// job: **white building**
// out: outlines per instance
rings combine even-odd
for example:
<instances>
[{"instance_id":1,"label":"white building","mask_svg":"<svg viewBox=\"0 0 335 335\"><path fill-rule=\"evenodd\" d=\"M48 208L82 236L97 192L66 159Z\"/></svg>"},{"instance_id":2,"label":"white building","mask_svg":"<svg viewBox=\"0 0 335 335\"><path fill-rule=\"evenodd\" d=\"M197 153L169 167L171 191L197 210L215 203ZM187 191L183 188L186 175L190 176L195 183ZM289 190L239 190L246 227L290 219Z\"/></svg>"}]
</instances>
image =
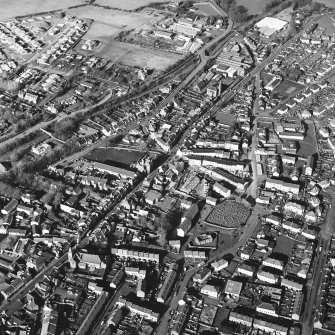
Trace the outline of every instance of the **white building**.
<instances>
[{"instance_id":1,"label":"white building","mask_svg":"<svg viewBox=\"0 0 335 335\"><path fill-rule=\"evenodd\" d=\"M207 296L212 298L217 299L219 298L219 292L220 292L219 288L211 285L204 285L201 289L200 293L207 295Z\"/></svg>"}]
</instances>

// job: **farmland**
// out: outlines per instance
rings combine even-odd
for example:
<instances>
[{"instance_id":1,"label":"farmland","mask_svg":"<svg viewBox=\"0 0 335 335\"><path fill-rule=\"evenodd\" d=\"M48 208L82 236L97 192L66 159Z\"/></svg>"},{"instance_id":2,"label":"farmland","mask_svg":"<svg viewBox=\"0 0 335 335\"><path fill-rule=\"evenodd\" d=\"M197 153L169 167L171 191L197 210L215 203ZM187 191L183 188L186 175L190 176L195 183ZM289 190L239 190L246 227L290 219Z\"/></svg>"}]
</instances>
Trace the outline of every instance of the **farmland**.
<instances>
[{"instance_id":1,"label":"farmland","mask_svg":"<svg viewBox=\"0 0 335 335\"><path fill-rule=\"evenodd\" d=\"M17 16L32 15L36 13L44 12L48 11L59 10L68 8L69 6L73 6L83 4L85 4L84 0L56 0L58 1L50 0L21 0L17 1L9 0L0 0L1 7L7 10L1 10L0 16L0 20L12 18Z\"/></svg>"},{"instance_id":2,"label":"farmland","mask_svg":"<svg viewBox=\"0 0 335 335\"><path fill-rule=\"evenodd\" d=\"M142 12L140 13L134 13L122 12L117 10L107 9L91 6L69 9L66 14L93 19L94 21L90 29L85 36L85 38L98 40L102 42L101 46L94 52L97 56L109 59L113 62L120 62L125 65L132 66L155 68L159 70L163 70L176 62L184 56L171 53L165 51L148 49L132 44L116 42L112 37L120 32L126 30L138 29L154 23L160 19Z\"/></svg>"}]
</instances>

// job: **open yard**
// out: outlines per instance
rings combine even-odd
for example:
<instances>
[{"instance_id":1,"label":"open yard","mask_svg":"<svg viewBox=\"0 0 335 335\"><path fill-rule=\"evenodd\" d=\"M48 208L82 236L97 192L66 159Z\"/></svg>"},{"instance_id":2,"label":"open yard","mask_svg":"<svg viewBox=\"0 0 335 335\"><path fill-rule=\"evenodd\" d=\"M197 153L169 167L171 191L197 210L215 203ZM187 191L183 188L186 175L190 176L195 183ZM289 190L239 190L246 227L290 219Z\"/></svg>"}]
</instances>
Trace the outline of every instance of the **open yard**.
<instances>
[{"instance_id":1,"label":"open yard","mask_svg":"<svg viewBox=\"0 0 335 335\"><path fill-rule=\"evenodd\" d=\"M33 14L41 12L51 11L56 10L66 9L70 6L85 4L84 0L56 0L58 1L52 0L0 0L0 4L2 9L0 13L0 20L8 19L17 16L21 16Z\"/></svg>"},{"instance_id":2,"label":"open yard","mask_svg":"<svg viewBox=\"0 0 335 335\"><path fill-rule=\"evenodd\" d=\"M101 5L105 6L109 6L113 8L118 8L124 10L134 10L143 6L146 6L153 2L158 3L166 3L170 1L168 0L96 0L95 3Z\"/></svg>"}]
</instances>

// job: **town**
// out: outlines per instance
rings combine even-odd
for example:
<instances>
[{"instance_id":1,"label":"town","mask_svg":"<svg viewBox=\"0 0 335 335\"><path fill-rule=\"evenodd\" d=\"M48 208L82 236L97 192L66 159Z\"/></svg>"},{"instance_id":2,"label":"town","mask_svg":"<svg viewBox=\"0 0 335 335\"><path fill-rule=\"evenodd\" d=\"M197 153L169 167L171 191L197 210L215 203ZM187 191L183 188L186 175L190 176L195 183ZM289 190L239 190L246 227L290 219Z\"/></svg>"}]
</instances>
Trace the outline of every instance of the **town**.
<instances>
[{"instance_id":1,"label":"town","mask_svg":"<svg viewBox=\"0 0 335 335\"><path fill-rule=\"evenodd\" d=\"M250 7L242 0L179 1L115 0L46 0L39 6L34 1L18 6L9 3L0 15L0 304L1 335L131 335L235 335L326 335L335 333L335 169L335 3L315 0L254 1Z\"/></svg>"}]
</instances>

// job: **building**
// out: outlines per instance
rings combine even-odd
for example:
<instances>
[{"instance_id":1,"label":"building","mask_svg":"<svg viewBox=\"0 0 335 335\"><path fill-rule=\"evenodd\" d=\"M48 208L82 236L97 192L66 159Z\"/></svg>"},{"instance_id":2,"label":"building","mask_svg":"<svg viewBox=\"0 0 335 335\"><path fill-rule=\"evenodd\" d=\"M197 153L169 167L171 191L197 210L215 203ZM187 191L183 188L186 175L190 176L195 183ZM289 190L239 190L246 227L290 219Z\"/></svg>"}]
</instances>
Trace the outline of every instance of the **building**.
<instances>
[{"instance_id":1,"label":"building","mask_svg":"<svg viewBox=\"0 0 335 335\"><path fill-rule=\"evenodd\" d=\"M124 259L131 258L136 260L141 261L153 262L158 264L159 262L159 254L154 254L156 253L138 251L120 248L112 248L111 251L112 254Z\"/></svg>"},{"instance_id":2,"label":"building","mask_svg":"<svg viewBox=\"0 0 335 335\"><path fill-rule=\"evenodd\" d=\"M159 320L159 314L151 310L137 305L120 297L118 301L115 303L119 306L125 306L131 312L137 314L147 320L154 322L158 322Z\"/></svg>"},{"instance_id":3,"label":"building","mask_svg":"<svg viewBox=\"0 0 335 335\"><path fill-rule=\"evenodd\" d=\"M189 313L190 309L188 305L183 301L180 301L178 305L178 307L175 312L174 323L172 326L171 331L171 335L182 335L183 333L184 324Z\"/></svg>"},{"instance_id":4,"label":"building","mask_svg":"<svg viewBox=\"0 0 335 335\"><path fill-rule=\"evenodd\" d=\"M231 195L231 191L229 189L217 182L213 185L213 191L214 191L220 195L226 198L230 196Z\"/></svg>"},{"instance_id":5,"label":"building","mask_svg":"<svg viewBox=\"0 0 335 335\"><path fill-rule=\"evenodd\" d=\"M184 253L184 257L189 261L199 263L203 261L206 261L207 257L206 258L206 253L202 251L192 250L185 250Z\"/></svg>"},{"instance_id":6,"label":"building","mask_svg":"<svg viewBox=\"0 0 335 335\"><path fill-rule=\"evenodd\" d=\"M220 290L219 287L214 286L210 285L204 285L201 289L200 293L207 295L209 297L216 299L218 299L220 294Z\"/></svg>"},{"instance_id":7,"label":"building","mask_svg":"<svg viewBox=\"0 0 335 335\"><path fill-rule=\"evenodd\" d=\"M244 326L251 327L253 322L253 318L249 316L248 316L238 313L232 311L229 316L229 321L232 322L244 325Z\"/></svg>"},{"instance_id":8,"label":"building","mask_svg":"<svg viewBox=\"0 0 335 335\"><path fill-rule=\"evenodd\" d=\"M282 335L287 335L288 331L288 328L283 326L266 321L258 319L254 319L253 326L254 329L257 329L263 331L267 334Z\"/></svg>"},{"instance_id":9,"label":"building","mask_svg":"<svg viewBox=\"0 0 335 335\"><path fill-rule=\"evenodd\" d=\"M269 38L274 34L286 28L288 24L288 22L276 18L270 17L266 17L254 25L260 31L261 35L267 38Z\"/></svg>"},{"instance_id":10,"label":"building","mask_svg":"<svg viewBox=\"0 0 335 335\"><path fill-rule=\"evenodd\" d=\"M278 276L274 274L270 273L266 271L260 270L257 274L257 278L261 281L266 282L272 284L276 284L278 281Z\"/></svg>"},{"instance_id":11,"label":"building","mask_svg":"<svg viewBox=\"0 0 335 335\"><path fill-rule=\"evenodd\" d=\"M228 265L229 264L227 260L221 259L217 261L212 263L211 266L213 269L213 271L218 272L227 267Z\"/></svg>"},{"instance_id":12,"label":"building","mask_svg":"<svg viewBox=\"0 0 335 335\"><path fill-rule=\"evenodd\" d=\"M298 291L302 291L303 287L303 285L288 279L284 278L281 281L281 286L283 286L291 290Z\"/></svg>"},{"instance_id":13,"label":"building","mask_svg":"<svg viewBox=\"0 0 335 335\"><path fill-rule=\"evenodd\" d=\"M230 279L229 279L226 284L225 290L225 294L226 294L234 298L239 299L240 294L242 289L243 284L240 282L234 281Z\"/></svg>"},{"instance_id":14,"label":"building","mask_svg":"<svg viewBox=\"0 0 335 335\"><path fill-rule=\"evenodd\" d=\"M58 312L50 307L46 305L44 305L42 312L42 325L40 334L43 335L52 335L56 334L58 318Z\"/></svg>"},{"instance_id":15,"label":"building","mask_svg":"<svg viewBox=\"0 0 335 335\"><path fill-rule=\"evenodd\" d=\"M281 180L271 179L267 179L265 184L265 188L270 189L276 190L285 193L291 193L298 196L300 188L299 184L288 183Z\"/></svg>"},{"instance_id":16,"label":"building","mask_svg":"<svg viewBox=\"0 0 335 335\"><path fill-rule=\"evenodd\" d=\"M127 276L134 277L140 279L145 279L146 275L146 270L142 270L138 268L132 267L127 267L126 265L125 270L125 272Z\"/></svg>"},{"instance_id":17,"label":"building","mask_svg":"<svg viewBox=\"0 0 335 335\"><path fill-rule=\"evenodd\" d=\"M262 263L264 267L265 266L271 267L282 271L283 271L284 265L284 263L282 261L275 259L271 257L268 257L264 259Z\"/></svg>"},{"instance_id":18,"label":"building","mask_svg":"<svg viewBox=\"0 0 335 335\"><path fill-rule=\"evenodd\" d=\"M237 269L237 272L242 275L250 277L252 277L254 276L255 268L250 265L244 263L240 265L239 265Z\"/></svg>"},{"instance_id":19,"label":"building","mask_svg":"<svg viewBox=\"0 0 335 335\"><path fill-rule=\"evenodd\" d=\"M202 285L211 275L211 269L207 267L206 267L201 270L201 271L196 273L193 277L193 281L197 283Z\"/></svg>"},{"instance_id":20,"label":"building","mask_svg":"<svg viewBox=\"0 0 335 335\"><path fill-rule=\"evenodd\" d=\"M175 282L177 275L178 266L176 263L172 263L168 265L168 267L167 272L165 278L159 291L157 295L157 302L164 303L165 303L169 296Z\"/></svg>"},{"instance_id":21,"label":"building","mask_svg":"<svg viewBox=\"0 0 335 335\"><path fill-rule=\"evenodd\" d=\"M129 179L133 179L136 177L136 173L130 170L128 170L121 168L105 164L98 162L94 162L93 165L96 169L102 172L106 172L106 173L118 176L122 178Z\"/></svg>"},{"instance_id":22,"label":"building","mask_svg":"<svg viewBox=\"0 0 335 335\"><path fill-rule=\"evenodd\" d=\"M278 317L278 315L276 311L277 309L277 305L273 303L262 302L256 307L256 311L260 313L270 315L276 317Z\"/></svg>"}]
</instances>

